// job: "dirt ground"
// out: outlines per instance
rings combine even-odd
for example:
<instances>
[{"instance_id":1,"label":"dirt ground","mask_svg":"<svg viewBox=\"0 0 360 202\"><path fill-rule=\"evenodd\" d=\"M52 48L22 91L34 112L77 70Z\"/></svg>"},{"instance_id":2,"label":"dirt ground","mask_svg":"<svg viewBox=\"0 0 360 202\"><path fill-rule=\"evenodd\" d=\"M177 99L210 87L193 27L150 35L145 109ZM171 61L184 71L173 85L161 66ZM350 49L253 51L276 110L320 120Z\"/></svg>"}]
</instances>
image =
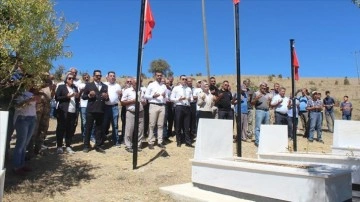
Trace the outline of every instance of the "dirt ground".
<instances>
[{"instance_id":1,"label":"dirt ground","mask_svg":"<svg viewBox=\"0 0 360 202\"><path fill-rule=\"evenodd\" d=\"M56 141L54 133L56 124L56 120L51 120L49 132L46 143L50 146L46 156L38 156L30 160L29 164L34 170L24 177L14 175L11 171L10 163L7 162L7 167L4 196L4 201L25 201L29 202L48 201L107 201L175 201L171 197L159 191L159 187L191 182L191 165L189 160L193 157L194 149L183 146L180 148L176 147L175 137L170 139L174 142L167 145L165 152L156 146L153 151L146 148L139 152L138 159L138 169L132 170L132 154L127 152L122 144L121 148L108 146L105 154L98 153L93 150L88 153L83 153L79 127L75 136L73 145L76 153L72 155L65 154L61 155L56 155ZM308 144L306 140L302 135L298 134L298 151L326 152L330 152L330 145L332 145L332 133L323 132L323 139L325 144L315 142ZM247 142L242 144L243 157L256 158L256 148L252 142ZM236 155L236 147L234 143L234 155ZM12 140L12 149L16 141Z\"/></svg>"}]
</instances>

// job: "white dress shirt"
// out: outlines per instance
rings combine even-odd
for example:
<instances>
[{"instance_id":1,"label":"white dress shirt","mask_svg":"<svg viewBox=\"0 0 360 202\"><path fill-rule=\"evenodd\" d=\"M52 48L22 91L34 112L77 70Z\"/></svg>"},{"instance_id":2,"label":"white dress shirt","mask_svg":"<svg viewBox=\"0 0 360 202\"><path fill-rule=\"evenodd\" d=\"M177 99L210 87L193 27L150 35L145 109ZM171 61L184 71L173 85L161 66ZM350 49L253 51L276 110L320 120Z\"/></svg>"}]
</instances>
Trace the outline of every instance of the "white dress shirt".
<instances>
[{"instance_id":1,"label":"white dress shirt","mask_svg":"<svg viewBox=\"0 0 360 202\"><path fill-rule=\"evenodd\" d=\"M180 85L176 86L172 89L170 100L177 105L185 106L189 106L191 101L193 101L192 91L189 87ZM183 100L178 100L183 97L187 98Z\"/></svg>"},{"instance_id":2,"label":"white dress shirt","mask_svg":"<svg viewBox=\"0 0 360 202\"><path fill-rule=\"evenodd\" d=\"M108 87L108 89L109 101L106 101L105 104L108 105L114 105L119 103L119 94L118 94L121 90L121 86L118 84L114 82L112 85L110 82L104 82Z\"/></svg>"},{"instance_id":3,"label":"white dress shirt","mask_svg":"<svg viewBox=\"0 0 360 202\"><path fill-rule=\"evenodd\" d=\"M281 101L279 105L276 106L275 111L276 112L278 112L282 114L287 114L288 110L289 98L284 96L285 97L282 97L278 94L274 96L271 101L271 105L275 105L276 104L280 101Z\"/></svg>"},{"instance_id":4,"label":"white dress shirt","mask_svg":"<svg viewBox=\"0 0 360 202\"><path fill-rule=\"evenodd\" d=\"M128 87L130 88L125 89L122 96L121 101L128 101L135 100L136 98L136 96L135 91L133 87ZM127 105L126 106L126 110L131 112L135 112L135 103ZM139 111L143 111L143 106L141 103L139 105L140 107ZM140 95L139 100L141 102L141 100L144 98ZM141 92L139 93L141 94Z\"/></svg>"},{"instance_id":5,"label":"white dress shirt","mask_svg":"<svg viewBox=\"0 0 360 202\"><path fill-rule=\"evenodd\" d=\"M80 95L80 107L82 108L86 108L88 103L88 100L86 100L82 99L82 95ZM79 92L80 92L80 91L85 89L86 83L83 83L79 84L78 88Z\"/></svg>"},{"instance_id":6,"label":"white dress shirt","mask_svg":"<svg viewBox=\"0 0 360 202\"><path fill-rule=\"evenodd\" d=\"M149 103L165 104L167 99L168 99L167 95L165 92L167 89L165 85L156 81L155 81L151 83L150 83L146 90L145 95L145 99L147 99ZM160 94L160 96L153 98L153 95L156 93ZM165 93L165 96L164 96L161 94Z\"/></svg>"}]
</instances>

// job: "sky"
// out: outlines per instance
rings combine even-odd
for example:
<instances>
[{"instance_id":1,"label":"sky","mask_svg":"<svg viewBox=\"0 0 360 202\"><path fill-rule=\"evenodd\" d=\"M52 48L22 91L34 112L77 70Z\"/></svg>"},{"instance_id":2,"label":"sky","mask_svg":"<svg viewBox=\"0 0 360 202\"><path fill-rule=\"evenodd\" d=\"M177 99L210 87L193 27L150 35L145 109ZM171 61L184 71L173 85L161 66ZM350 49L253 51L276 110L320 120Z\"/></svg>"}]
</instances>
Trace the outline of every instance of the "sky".
<instances>
[{"instance_id":1,"label":"sky","mask_svg":"<svg viewBox=\"0 0 360 202\"><path fill-rule=\"evenodd\" d=\"M240 25L240 70L242 75L281 75L285 77L291 76L290 65L290 39L295 39L295 46L300 65L299 73L301 77L358 77L356 59L360 65L360 8L356 7L350 0L241 0L239 5ZM117 75L136 76L139 36L141 0L56 0L55 10L58 14L63 13L68 22L79 22L78 28L70 34L64 45L73 53L72 58L61 58L53 62L55 67L63 64L66 68L75 67L82 72L92 73L94 69L101 69L105 75L108 71L115 71ZM148 71L151 61L158 59L164 59L169 63L175 76L201 73L207 75L204 42L201 0L150 0L151 9L156 23L152 33L152 39L145 45L143 53L143 73L150 75ZM234 14L233 0L205 0L206 17L211 76L236 74ZM356 58L355 52L359 52Z\"/></svg>"}]
</instances>

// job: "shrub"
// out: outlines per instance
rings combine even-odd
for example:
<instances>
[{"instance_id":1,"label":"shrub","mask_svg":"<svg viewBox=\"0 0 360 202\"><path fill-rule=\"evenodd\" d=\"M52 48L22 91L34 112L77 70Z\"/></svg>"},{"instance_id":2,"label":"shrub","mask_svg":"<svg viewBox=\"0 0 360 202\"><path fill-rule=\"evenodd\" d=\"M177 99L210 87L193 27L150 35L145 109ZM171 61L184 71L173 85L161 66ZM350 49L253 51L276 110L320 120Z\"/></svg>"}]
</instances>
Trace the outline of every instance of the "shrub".
<instances>
[{"instance_id":1,"label":"shrub","mask_svg":"<svg viewBox=\"0 0 360 202\"><path fill-rule=\"evenodd\" d=\"M309 81L310 86L311 85L315 85L315 82L313 81Z\"/></svg>"},{"instance_id":2,"label":"shrub","mask_svg":"<svg viewBox=\"0 0 360 202\"><path fill-rule=\"evenodd\" d=\"M335 84L336 85L338 85L338 81L336 79Z\"/></svg>"},{"instance_id":3,"label":"shrub","mask_svg":"<svg viewBox=\"0 0 360 202\"><path fill-rule=\"evenodd\" d=\"M271 75L268 76L268 80L269 82L273 81L273 76Z\"/></svg>"},{"instance_id":4,"label":"shrub","mask_svg":"<svg viewBox=\"0 0 360 202\"><path fill-rule=\"evenodd\" d=\"M279 73L278 78L282 79L282 74L280 74Z\"/></svg>"},{"instance_id":5,"label":"shrub","mask_svg":"<svg viewBox=\"0 0 360 202\"><path fill-rule=\"evenodd\" d=\"M346 76L344 80L344 85L350 85L350 82Z\"/></svg>"},{"instance_id":6,"label":"shrub","mask_svg":"<svg viewBox=\"0 0 360 202\"><path fill-rule=\"evenodd\" d=\"M317 87L313 86L315 87L310 87L310 92L312 92L317 90Z\"/></svg>"}]
</instances>

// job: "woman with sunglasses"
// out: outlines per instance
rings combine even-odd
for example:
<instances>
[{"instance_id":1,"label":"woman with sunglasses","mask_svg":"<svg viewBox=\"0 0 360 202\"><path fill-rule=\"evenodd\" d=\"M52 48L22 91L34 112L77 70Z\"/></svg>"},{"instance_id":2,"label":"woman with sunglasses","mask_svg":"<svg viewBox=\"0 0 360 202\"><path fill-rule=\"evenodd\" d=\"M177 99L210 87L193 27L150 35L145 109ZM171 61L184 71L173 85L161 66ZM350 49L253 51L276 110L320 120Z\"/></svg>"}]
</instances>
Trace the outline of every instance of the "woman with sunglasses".
<instances>
[{"instance_id":1,"label":"woman with sunglasses","mask_svg":"<svg viewBox=\"0 0 360 202\"><path fill-rule=\"evenodd\" d=\"M67 73L64 83L66 84L59 85L56 91L55 99L59 102L57 112L57 126L56 130L57 144L57 154L64 154L63 145L63 139L65 135L66 153L73 154L74 152L71 147L72 138L75 132L76 126L76 109L78 109L80 99L78 90L74 83L74 75L71 73Z\"/></svg>"}]
</instances>

